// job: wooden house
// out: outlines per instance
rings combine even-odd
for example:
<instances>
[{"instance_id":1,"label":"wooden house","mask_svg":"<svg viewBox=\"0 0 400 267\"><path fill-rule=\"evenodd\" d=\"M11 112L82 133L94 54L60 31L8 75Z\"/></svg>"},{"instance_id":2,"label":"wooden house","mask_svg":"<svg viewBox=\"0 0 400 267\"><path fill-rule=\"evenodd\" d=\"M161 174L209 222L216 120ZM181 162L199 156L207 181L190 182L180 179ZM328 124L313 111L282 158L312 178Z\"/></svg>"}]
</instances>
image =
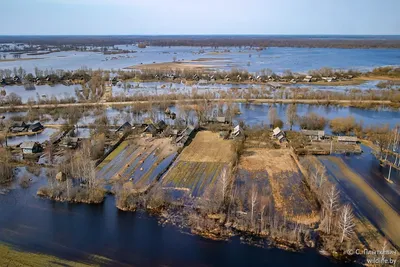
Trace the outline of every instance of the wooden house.
<instances>
[{"instance_id":1,"label":"wooden house","mask_svg":"<svg viewBox=\"0 0 400 267\"><path fill-rule=\"evenodd\" d=\"M20 147L22 149L22 153L25 154L34 154L39 153L43 151L43 149L40 143L32 141L26 141L21 144Z\"/></svg>"}]
</instances>

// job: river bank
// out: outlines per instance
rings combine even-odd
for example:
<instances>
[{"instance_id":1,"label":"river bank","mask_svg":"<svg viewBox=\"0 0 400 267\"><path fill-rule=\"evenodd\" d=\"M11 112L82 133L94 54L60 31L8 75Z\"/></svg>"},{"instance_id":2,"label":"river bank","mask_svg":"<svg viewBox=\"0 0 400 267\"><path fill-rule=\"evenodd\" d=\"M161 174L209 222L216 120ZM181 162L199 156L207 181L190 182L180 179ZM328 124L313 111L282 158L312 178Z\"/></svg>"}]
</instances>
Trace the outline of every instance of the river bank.
<instances>
[{"instance_id":1,"label":"river bank","mask_svg":"<svg viewBox=\"0 0 400 267\"><path fill-rule=\"evenodd\" d=\"M338 105L348 107L370 106L372 107L381 105L392 106L395 108L400 105L389 100L338 100L316 99L244 99L207 99L207 101L214 102L219 102L221 101L254 104L263 103L290 104L300 104L323 105ZM106 102L108 101L100 102L69 103L49 104L40 104L8 105L0 106L0 110L6 111L15 110L38 109L68 108L69 107L84 107L119 106L152 103L193 103L204 100L200 98L199 99L159 100L148 100L126 101Z\"/></svg>"}]
</instances>

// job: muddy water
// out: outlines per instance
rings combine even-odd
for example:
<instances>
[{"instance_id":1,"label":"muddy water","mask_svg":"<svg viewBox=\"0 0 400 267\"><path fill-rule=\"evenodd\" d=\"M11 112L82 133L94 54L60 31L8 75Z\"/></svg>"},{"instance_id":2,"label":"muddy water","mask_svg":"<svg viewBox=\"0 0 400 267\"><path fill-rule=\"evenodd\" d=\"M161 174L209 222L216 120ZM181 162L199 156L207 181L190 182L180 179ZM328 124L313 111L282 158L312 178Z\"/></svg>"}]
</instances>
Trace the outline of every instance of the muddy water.
<instances>
[{"instance_id":1,"label":"muddy water","mask_svg":"<svg viewBox=\"0 0 400 267\"><path fill-rule=\"evenodd\" d=\"M399 213L399 203L400 196L395 188L398 187L398 184L388 185L383 177L383 171L378 169L373 160L369 156L366 150L366 156L357 156L352 158L340 156L323 156L319 157L320 161L325 165L330 180L337 185L343 199L347 202L351 202L355 210L358 214L367 218L396 245L400 247L400 229L398 224L393 223L400 220Z\"/></svg>"},{"instance_id":2,"label":"muddy water","mask_svg":"<svg viewBox=\"0 0 400 267\"><path fill-rule=\"evenodd\" d=\"M20 189L19 186L5 195L0 195L0 241L15 245L16 248L34 252L41 252L76 261L87 261L90 255L95 254L103 256L116 261L110 266L118 266L125 264L136 266L290 266L298 265L305 266L351 266L336 264L321 256L311 249L300 253L295 253L277 249L267 249L241 244L237 237L228 242L220 242L208 240L185 233L180 232L177 228L170 226L163 227L158 224L156 219L140 212L133 213L116 210L113 196L107 196L105 202L100 205L93 205L60 203L38 198L34 194L45 180L43 171L28 189Z\"/></svg>"}]
</instances>

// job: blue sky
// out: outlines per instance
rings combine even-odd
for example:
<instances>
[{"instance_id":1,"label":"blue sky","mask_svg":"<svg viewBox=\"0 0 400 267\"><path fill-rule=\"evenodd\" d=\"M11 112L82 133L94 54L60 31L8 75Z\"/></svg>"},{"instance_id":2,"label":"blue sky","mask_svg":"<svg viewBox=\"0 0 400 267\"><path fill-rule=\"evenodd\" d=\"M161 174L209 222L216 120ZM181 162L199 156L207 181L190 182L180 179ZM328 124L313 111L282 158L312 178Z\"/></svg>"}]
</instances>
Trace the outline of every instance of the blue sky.
<instances>
[{"instance_id":1,"label":"blue sky","mask_svg":"<svg viewBox=\"0 0 400 267\"><path fill-rule=\"evenodd\" d=\"M244 0L143 0L139 1L135 0L2 0L2 13L0 17L0 35L4 35L79 34L181 34L379 34L400 34L400 0Z\"/></svg>"}]
</instances>

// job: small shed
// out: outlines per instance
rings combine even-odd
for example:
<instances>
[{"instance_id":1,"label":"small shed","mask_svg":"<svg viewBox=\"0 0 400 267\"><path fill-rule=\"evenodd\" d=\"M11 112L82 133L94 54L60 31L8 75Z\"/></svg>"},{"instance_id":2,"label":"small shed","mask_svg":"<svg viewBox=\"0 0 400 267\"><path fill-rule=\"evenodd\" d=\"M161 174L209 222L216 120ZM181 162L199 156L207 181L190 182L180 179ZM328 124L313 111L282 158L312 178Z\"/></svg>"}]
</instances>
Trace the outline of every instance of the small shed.
<instances>
[{"instance_id":1,"label":"small shed","mask_svg":"<svg viewBox=\"0 0 400 267\"><path fill-rule=\"evenodd\" d=\"M216 122L221 123L226 123L227 122L226 117L220 117L222 116L214 118L216 119Z\"/></svg>"},{"instance_id":2,"label":"small shed","mask_svg":"<svg viewBox=\"0 0 400 267\"><path fill-rule=\"evenodd\" d=\"M314 141L321 140L325 137L325 133L324 131L314 130L301 130L301 133L307 137L311 140Z\"/></svg>"},{"instance_id":3,"label":"small shed","mask_svg":"<svg viewBox=\"0 0 400 267\"><path fill-rule=\"evenodd\" d=\"M33 154L42 152L42 147L40 143L32 141L26 141L21 144L20 147L22 150L23 154Z\"/></svg>"},{"instance_id":4,"label":"small shed","mask_svg":"<svg viewBox=\"0 0 400 267\"><path fill-rule=\"evenodd\" d=\"M153 137L157 135L157 128L153 125L155 124L150 124L144 129L144 133L147 135L151 135L149 136Z\"/></svg>"},{"instance_id":5,"label":"small shed","mask_svg":"<svg viewBox=\"0 0 400 267\"><path fill-rule=\"evenodd\" d=\"M354 136L338 136L338 142L349 144L356 144L358 142L358 138Z\"/></svg>"},{"instance_id":6,"label":"small shed","mask_svg":"<svg viewBox=\"0 0 400 267\"><path fill-rule=\"evenodd\" d=\"M63 147L74 149L78 147L79 141L80 139L77 137L73 137L67 136L65 137L64 137L60 143L60 146Z\"/></svg>"},{"instance_id":7,"label":"small shed","mask_svg":"<svg viewBox=\"0 0 400 267\"><path fill-rule=\"evenodd\" d=\"M243 136L243 129L239 126L241 125L236 125L238 126L235 126L231 134L232 137L234 138L238 138L242 136Z\"/></svg>"},{"instance_id":8,"label":"small shed","mask_svg":"<svg viewBox=\"0 0 400 267\"><path fill-rule=\"evenodd\" d=\"M162 131L166 129L167 127L167 123L166 125L165 121L161 120L155 125L157 129L157 130L161 132Z\"/></svg>"}]
</instances>

